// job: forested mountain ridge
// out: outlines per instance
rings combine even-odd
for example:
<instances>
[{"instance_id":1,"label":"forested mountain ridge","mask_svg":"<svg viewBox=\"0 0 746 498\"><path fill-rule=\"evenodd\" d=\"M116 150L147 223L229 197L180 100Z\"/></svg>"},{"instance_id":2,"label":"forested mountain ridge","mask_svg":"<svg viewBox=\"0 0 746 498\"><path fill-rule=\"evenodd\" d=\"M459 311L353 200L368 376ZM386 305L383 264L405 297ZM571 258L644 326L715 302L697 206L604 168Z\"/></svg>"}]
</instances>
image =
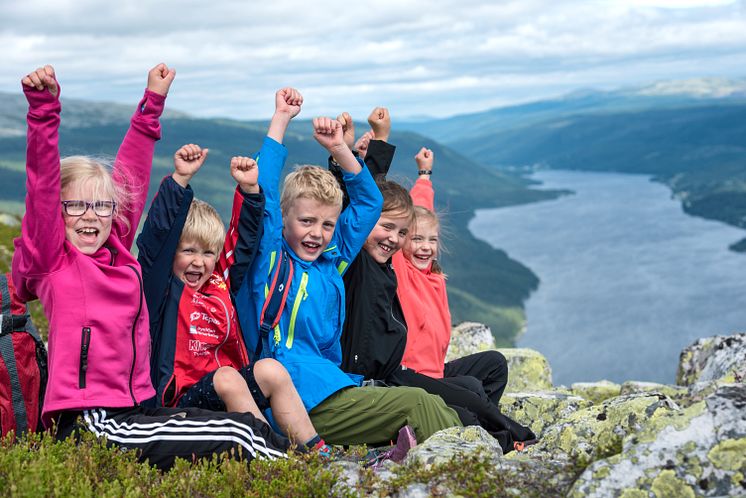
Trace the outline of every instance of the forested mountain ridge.
<instances>
[{"instance_id":1,"label":"forested mountain ridge","mask_svg":"<svg viewBox=\"0 0 746 498\"><path fill-rule=\"evenodd\" d=\"M746 228L746 100L742 84L720 82L720 88L713 81L708 93L686 93L687 86L682 83L678 94L675 87L669 92L657 93L650 89L620 92L591 92L570 95L562 99L497 109L481 113L422 123L409 123L405 126L433 136L471 158L501 170L529 170L539 167L562 169L648 174L670 187L688 213ZM731 247L735 250L746 250L746 239ZM467 128L468 123L472 124L470 133L450 132Z\"/></svg>"}]
</instances>

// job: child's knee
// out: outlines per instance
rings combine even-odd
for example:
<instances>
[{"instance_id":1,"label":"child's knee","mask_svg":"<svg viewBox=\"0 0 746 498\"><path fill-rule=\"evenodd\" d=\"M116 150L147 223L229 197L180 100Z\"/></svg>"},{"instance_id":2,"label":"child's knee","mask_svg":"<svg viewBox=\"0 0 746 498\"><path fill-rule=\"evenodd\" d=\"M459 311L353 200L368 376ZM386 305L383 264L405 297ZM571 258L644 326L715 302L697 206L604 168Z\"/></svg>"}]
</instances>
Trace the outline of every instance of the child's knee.
<instances>
[{"instance_id":1,"label":"child's knee","mask_svg":"<svg viewBox=\"0 0 746 498\"><path fill-rule=\"evenodd\" d=\"M243 387L242 384L245 385L245 381L238 371L231 367L220 367L215 373L213 377L213 385L215 390L222 399L225 394L235 391Z\"/></svg>"},{"instance_id":2,"label":"child's knee","mask_svg":"<svg viewBox=\"0 0 746 498\"><path fill-rule=\"evenodd\" d=\"M273 391L282 386L288 385L292 385L292 381L285 367L279 362L270 358L266 358L258 361L254 364L253 371L254 377L256 381L261 387L266 386L271 387Z\"/></svg>"}]
</instances>

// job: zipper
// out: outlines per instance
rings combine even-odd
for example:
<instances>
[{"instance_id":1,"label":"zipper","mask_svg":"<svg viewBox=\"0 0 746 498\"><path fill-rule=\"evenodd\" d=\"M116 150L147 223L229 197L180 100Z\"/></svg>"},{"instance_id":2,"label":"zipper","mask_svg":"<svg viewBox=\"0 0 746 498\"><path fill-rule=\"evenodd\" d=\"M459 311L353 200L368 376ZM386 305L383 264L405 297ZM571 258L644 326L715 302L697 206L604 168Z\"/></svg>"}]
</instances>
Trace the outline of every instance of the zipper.
<instances>
[{"instance_id":1,"label":"zipper","mask_svg":"<svg viewBox=\"0 0 746 498\"><path fill-rule=\"evenodd\" d=\"M88 353L90 345L91 335L91 331L90 327L82 327L82 333L80 354L79 375L79 388L82 389L86 388L86 376L88 365Z\"/></svg>"},{"instance_id":2,"label":"zipper","mask_svg":"<svg viewBox=\"0 0 746 498\"><path fill-rule=\"evenodd\" d=\"M308 280L308 273L304 272L302 275L299 289L295 299L293 305L288 332L288 336L286 340L286 346L288 349L292 348L294 337L294 331L297 315L301 302L305 300L308 296L306 288Z\"/></svg>"},{"instance_id":3,"label":"zipper","mask_svg":"<svg viewBox=\"0 0 746 498\"><path fill-rule=\"evenodd\" d=\"M225 321L227 329L224 338L220 344L215 348L214 353L215 360L219 368L222 366L218 358L218 353L220 349L224 346L230 336L231 328L231 323L229 314L228 309L225 303L219 297L215 296L215 299L219 301L223 308L225 315Z\"/></svg>"},{"instance_id":4,"label":"zipper","mask_svg":"<svg viewBox=\"0 0 746 498\"><path fill-rule=\"evenodd\" d=\"M136 350L136 340L135 335L137 322L141 314L143 301L143 283L140 274L134 266L129 264L127 265L135 274L139 284L139 298L138 309L132 324L131 333L131 341L133 353L129 379L129 389L132 400L135 406L139 405L136 400L132 386L137 355Z\"/></svg>"}]
</instances>

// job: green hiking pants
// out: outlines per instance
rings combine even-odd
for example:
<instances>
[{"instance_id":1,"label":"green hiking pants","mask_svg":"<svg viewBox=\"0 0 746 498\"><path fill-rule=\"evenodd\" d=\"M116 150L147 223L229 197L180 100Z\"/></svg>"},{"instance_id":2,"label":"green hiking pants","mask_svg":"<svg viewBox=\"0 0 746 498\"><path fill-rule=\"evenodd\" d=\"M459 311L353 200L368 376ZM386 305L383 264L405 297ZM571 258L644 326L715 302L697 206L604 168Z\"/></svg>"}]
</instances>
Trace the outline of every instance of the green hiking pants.
<instances>
[{"instance_id":1,"label":"green hiking pants","mask_svg":"<svg viewBox=\"0 0 746 498\"><path fill-rule=\"evenodd\" d=\"M396 440L400 428L408 424L414 429L418 442L422 442L435 432L445 428L462 425L455 411L448 407L440 397L429 394L422 389L409 387L349 387L336 392L309 412L309 416L319 435L328 443L341 445L358 444L367 444L373 446L385 445Z\"/></svg>"}]
</instances>

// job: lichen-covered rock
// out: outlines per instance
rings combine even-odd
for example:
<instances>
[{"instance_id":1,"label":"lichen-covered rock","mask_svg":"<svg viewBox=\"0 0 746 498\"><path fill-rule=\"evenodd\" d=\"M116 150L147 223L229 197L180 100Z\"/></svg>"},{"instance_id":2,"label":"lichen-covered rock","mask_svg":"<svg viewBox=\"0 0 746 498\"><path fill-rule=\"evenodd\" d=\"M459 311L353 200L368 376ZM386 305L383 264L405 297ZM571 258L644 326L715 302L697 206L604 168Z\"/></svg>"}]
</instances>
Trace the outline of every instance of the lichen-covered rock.
<instances>
[{"instance_id":1,"label":"lichen-covered rock","mask_svg":"<svg viewBox=\"0 0 746 498\"><path fill-rule=\"evenodd\" d=\"M636 381L627 381L622 384L620 394L625 395L642 393L655 394L662 394L672 399L681 405L689 405L690 392L688 388L681 386L675 386L650 382Z\"/></svg>"},{"instance_id":2,"label":"lichen-covered rock","mask_svg":"<svg viewBox=\"0 0 746 498\"><path fill-rule=\"evenodd\" d=\"M602 402L607 399L619 396L621 392L621 385L606 380L602 380L597 382L580 382L572 384L571 389L573 393L586 399L595 404Z\"/></svg>"},{"instance_id":3,"label":"lichen-covered rock","mask_svg":"<svg viewBox=\"0 0 746 498\"><path fill-rule=\"evenodd\" d=\"M551 368L546 358L540 353L534 350L525 348L507 348L498 350L505 356L508 364L509 372L509 380L506 388L506 392L516 392L543 391L552 389L552 377Z\"/></svg>"},{"instance_id":4,"label":"lichen-covered rock","mask_svg":"<svg viewBox=\"0 0 746 498\"><path fill-rule=\"evenodd\" d=\"M407 464L415 462L424 465L442 464L450 460L454 457L460 457L481 451L494 456L496 462L502 455L502 450L497 440L490 435L486 430L478 426L470 426L466 427L453 427L442 430L434 434L424 442L411 449L403 462Z\"/></svg>"},{"instance_id":5,"label":"lichen-covered rock","mask_svg":"<svg viewBox=\"0 0 746 498\"><path fill-rule=\"evenodd\" d=\"M507 359L509 371L509 381L505 392L516 392L535 391L551 389L552 385L551 369L545 357L535 350L519 348L508 348L504 349L498 349ZM450 342L445 361L449 361L476 353L496 349L494 337L486 325L474 322L463 322L453 328Z\"/></svg>"},{"instance_id":6,"label":"lichen-covered rock","mask_svg":"<svg viewBox=\"0 0 746 498\"><path fill-rule=\"evenodd\" d=\"M703 401L694 404L685 409L666 413L649 422L640 432L624 438L622 453L597 461L587 468L574 484L570 496L576 497L687 496L746 496L746 384L723 385Z\"/></svg>"},{"instance_id":7,"label":"lichen-covered rock","mask_svg":"<svg viewBox=\"0 0 746 498\"><path fill-rule=\"evenodd\" d=\"M545 429L560 420L565 419L578 410L591 406L591 402L578 396L558 391L542 391L538 392L516 393L505 393L500 402L501 411L505 414L521 424L529 426L539 438Z\"/></svg>"},{"instance_id":8,"label":"lichen-covered rock","mask_svg":"<svg viewBox=\"0 0 746 498\"><path fill-rule=\"evenodd\" d=\"M746 332L728 336L717 336L700 339L682 351L677 374L677 385L688 386L697 383L721 380L727 383L737 383L746 381Z\"/></svg>"},{"instance_id":9,"label":"lichen-covered rock","mask_svg":"<svg viewBox=\"0 0 746 498\"><path fill-rule=\"evenodd\" d=\"M446 362L465 356L483 351L496 349L495 339L489 327L483 324L474 322L464 322L452 328L451 334L451 338L446 356Z\"/></svg>"},{"instance_id":10,"label":"lichen-covered rock","mask_svg":"<svg viewBox=\"0 0 746 498\"><path fill-rule=\"evenodd\" d=\"M623 438L639 431L650 421L679 408L673 401L662 395L635 394L608 399L602 403L578 410L545 429L538 444L529 447L528 452L555 454L564 453L583 466L595 460L621 452Z\"/></svg>"}]
</instances>

